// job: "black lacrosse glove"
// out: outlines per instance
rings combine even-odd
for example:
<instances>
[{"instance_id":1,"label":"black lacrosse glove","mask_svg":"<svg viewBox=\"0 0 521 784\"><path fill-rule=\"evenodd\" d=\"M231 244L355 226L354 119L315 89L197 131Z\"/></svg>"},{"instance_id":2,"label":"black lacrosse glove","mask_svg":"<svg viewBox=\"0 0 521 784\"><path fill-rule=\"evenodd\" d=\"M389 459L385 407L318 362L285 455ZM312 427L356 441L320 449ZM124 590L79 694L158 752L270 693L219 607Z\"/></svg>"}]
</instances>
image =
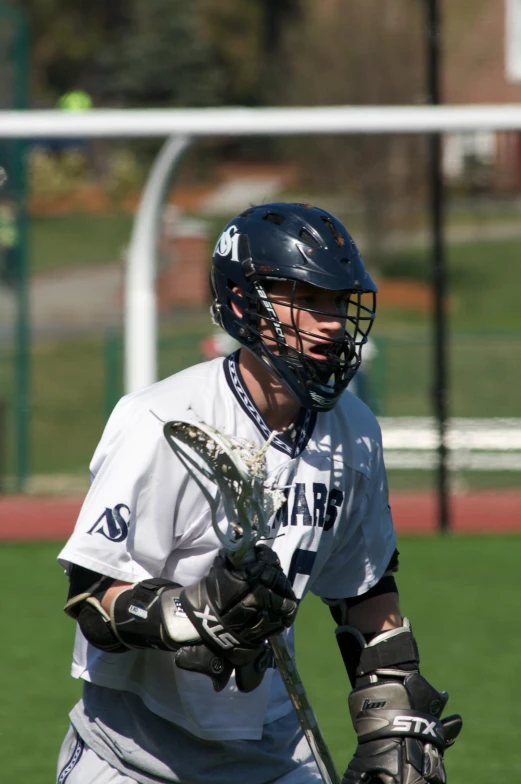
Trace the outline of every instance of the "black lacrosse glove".
<instances>
[{"instance_id":1,"label":"black lacrosse glove","mask_svg":"<svg viewBox=\"0 0 521 784\"><path fill-rule=\"evenodd\" d=\"M197 651L187 649L176 656L176 664L182 668L208 672L204 668L213 670L214 687L221 690L235 667L237 686L243 691L250 691L260 683L270 659L265 640L270 636L281 632L293 624L297 610L297 601L289 581L282 569L277 555L266 545L256 545L249 554L248 560L240 568L234 567L224 551L219 552L208 575L199 582L183 589L180 595L181 606L204 643Z\"/></svg>"},{"instance_id":2,"label":"black lacrosse glove","mask_svg":"<svg viewBox=\"0 0 521 784\"><path fill-rule=\"evenodd\" d=\"M358 735L358 744L355 754L342 779L342 784L446 784L447 780L443 757L445 749L453 744L462 727L462 718L457 714L440 721L440 716L448 698L447 692L440 693L425 680L419 673L415 671L402 681L386 680L353 690L348 699L354 727Z\"/></svg>"},{"instance_id":3,"label":"black lacrosse glove","mask_svg":"<svg viewBox=\"0 0 521 784\"><path fill-rule=\"evenodd\" d=\"M348 697L352 722L358 737L358 746L342 780L342 784L447 784L443 757L445 749L452 745L462 727L462 719L458 714L442 720L441 715L448 700L448 693L438 691L420 674L418 648L408 619L403 617L401 626L372 635L370 641L356 628L342 623L345 615L338 617L341 623L336 630L336 637L353 690Z\"/></svg>"}]
</instances>

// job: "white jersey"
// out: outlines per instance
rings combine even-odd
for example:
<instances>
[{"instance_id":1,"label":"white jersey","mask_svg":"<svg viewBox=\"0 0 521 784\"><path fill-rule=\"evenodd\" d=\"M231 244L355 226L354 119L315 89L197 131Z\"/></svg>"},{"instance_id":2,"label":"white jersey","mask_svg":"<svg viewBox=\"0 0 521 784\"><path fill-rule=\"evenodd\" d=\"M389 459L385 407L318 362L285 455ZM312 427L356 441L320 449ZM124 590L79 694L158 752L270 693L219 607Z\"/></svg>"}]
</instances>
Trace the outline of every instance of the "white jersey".
<instances>
[{"instance_id":1,"label":"white jersey","mask_svg":"<svg viewBox=\"0 0 521 784\"><path fill-rule=\"evenodd\" d=\"M128 583L161 576L182 585L193 584L207 574L219 548L208 504L196 483L189 476L163 436L163 422L176 419L201 421L262 446L272 432L245 389L235 355L197 365L121 399L112 414L91 463L91 485L73 533L58 558L67 571L72 563ZM308 590L323 598L353 597L367 592L382 576L397 545L390 512L379 425L370 410L347 390L331 412L318 414L303 410L295 428L274 438L266 457L269 483L286 488L287 502L271 520L269 545L273 547L300 600ZM269 668L260 686L248 695L238 691L233 678L222 692L216 694L209 677L177 668L172 653L153 650L138 650L122 654L107 654L88 644L78 628L71 674L102 686L138 694L151 710L201 738L220 740L261 738L263 726L293 710L278 672Z\"/></svg>"}]
</instances>

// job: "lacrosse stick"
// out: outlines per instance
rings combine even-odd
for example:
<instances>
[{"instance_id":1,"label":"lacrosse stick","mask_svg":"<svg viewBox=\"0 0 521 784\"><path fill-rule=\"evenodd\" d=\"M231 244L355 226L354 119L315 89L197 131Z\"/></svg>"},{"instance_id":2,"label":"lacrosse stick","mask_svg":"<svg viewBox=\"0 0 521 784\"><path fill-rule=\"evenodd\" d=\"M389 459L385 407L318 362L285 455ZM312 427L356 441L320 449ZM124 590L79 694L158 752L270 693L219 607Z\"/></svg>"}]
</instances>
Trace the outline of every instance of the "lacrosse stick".
<instances>
[{"instance_id":1,"label":"lacrosse stick","mask_svg":"<svg viewBox=\"0 0 521 784\"><path fill-rule=\"evenodd\" d=\"M246 561L257 541L268 536L270 516L286 501L282 491L265 488L265 455L275 431L261 449L256 445L239 439L233 439L202 422L170 421L164 425L164 433L169 445L198 485L210 506L214 531L233 564L237 566ZM331 757L284 636L279 634L270 637L269 641L276 664L325 784L341 784ZM221 500L225 511L226 530L222 530L217 520L217 510ZM217 488L213 495L202 478L211 482Z\"/></svg>"}]
</instances>

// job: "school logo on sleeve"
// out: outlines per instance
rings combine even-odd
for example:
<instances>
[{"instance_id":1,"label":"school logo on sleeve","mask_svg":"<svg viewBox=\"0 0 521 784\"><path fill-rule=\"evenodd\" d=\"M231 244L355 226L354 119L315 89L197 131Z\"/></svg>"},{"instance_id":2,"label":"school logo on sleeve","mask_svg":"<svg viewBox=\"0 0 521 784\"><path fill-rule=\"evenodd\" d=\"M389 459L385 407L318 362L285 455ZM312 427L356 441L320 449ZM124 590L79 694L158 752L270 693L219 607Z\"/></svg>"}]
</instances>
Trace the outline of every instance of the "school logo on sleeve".
<instances>
[{"instance_id":1,"label":"school logo on sleeve","mask_svg":"<svg viewBox=\"0 0 521 784\"><path fill-rule=\"evenodd\" d=\"M124 541L127 537L128 533L128 523L131 513L129 507L124 504L118 504L113 509L107 508L105 510L92 527L87 533L90 534L100 534L111 541L116 542ZM127 521L121 512L126 509L127 517Z\"/></svg>"}]
</instances>

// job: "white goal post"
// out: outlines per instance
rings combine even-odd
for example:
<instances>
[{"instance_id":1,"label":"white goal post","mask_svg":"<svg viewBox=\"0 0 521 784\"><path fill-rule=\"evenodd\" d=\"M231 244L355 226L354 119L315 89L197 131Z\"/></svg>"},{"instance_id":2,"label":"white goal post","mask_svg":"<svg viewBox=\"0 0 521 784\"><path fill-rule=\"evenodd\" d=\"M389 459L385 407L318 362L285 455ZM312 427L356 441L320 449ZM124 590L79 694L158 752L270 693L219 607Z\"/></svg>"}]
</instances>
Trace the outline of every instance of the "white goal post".
<instances>
[{"instance_id":1,"label":"white goal post","mask_svg":"<svg viewBox=\"0 0 521 784\"><path fill-rule=\"evenodd\" d=\"M238 107L198 109L120 109L108 110L96 109L74 112L44 110L0 111L0 138L63 138L166 137L175 134L197 136L282 135L329 134L377 134L447 132L461 132L483 130L521 130L521 104L483 104L479 105L399 106L349 106L277 108L244 108Z\"/></svg>"},{"instance_id":2,"label":"white goal post","mask_svg":"<svg viewBox=\"0 0 521 784\"><path fill-rule=\"evenodd\" d=\"M153 167L137 213L127 260L125 309L125 367L126 391L132 391L155 381L157 374L155 269L156 265L154 235L161 208L161 199L171 171L179 157L192 139L205 136L250 136L342 134L387 134L469 132L482 130L521 131L521 104L492 105L388 106L338 106L332 107L165 109L107 110L99 109L77 112L40 110L0 111L0 138L36 139L49 138L121 138L162 137L168 139Z\"/></svg>"}]
</instances>

